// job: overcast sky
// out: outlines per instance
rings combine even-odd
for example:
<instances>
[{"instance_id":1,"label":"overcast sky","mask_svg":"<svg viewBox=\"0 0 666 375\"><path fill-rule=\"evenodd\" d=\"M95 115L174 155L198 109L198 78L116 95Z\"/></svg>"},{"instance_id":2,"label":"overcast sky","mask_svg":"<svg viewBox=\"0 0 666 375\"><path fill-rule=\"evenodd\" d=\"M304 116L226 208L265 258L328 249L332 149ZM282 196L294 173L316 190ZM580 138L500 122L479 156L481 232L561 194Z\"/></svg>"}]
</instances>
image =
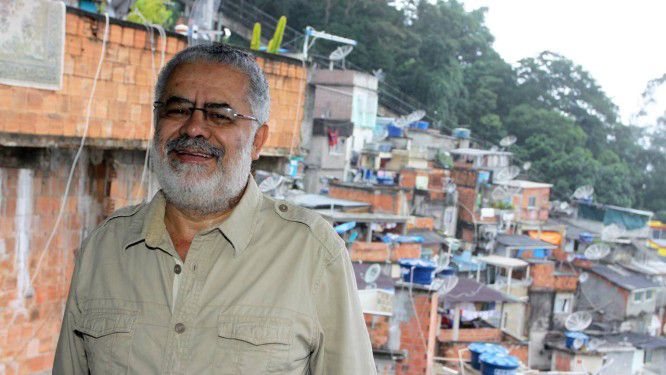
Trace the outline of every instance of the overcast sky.
<instances>
[{"instance_id":1,"label":"overcast sky","mask_svg":"<svg viewBox=\"0 0 666 375\"><path fill-rule=\"evenodd\" d=\"M580 65L591 74L606 93L619 107L623 120L628 121L630 115L638 110L642 93L648 81L666 74L666 2L659 0L638 0L630 1L598 0L462 0L468 11L483 6L487 7L486 24L496 39L494 47L506 61L513 64L521 58L536 56L540 51L549 50L563 55ZM660 90L660 108L666 107L666 87Z\"/></svg>"}]
</instances>

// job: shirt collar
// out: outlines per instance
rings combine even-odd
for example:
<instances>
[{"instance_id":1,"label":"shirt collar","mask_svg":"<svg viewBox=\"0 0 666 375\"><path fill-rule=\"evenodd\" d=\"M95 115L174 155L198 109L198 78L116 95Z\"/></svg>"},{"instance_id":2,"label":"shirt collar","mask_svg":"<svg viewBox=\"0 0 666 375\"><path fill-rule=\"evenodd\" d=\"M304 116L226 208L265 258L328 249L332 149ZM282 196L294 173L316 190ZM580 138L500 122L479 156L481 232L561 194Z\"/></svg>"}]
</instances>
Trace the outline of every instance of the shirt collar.
<instances>
[{"instance_id":1,"label":"shirt collar","mask_svg":"<svg viewBox=\"0 0 666 375\"><path fill-rule=\"evenodd\" d=\"M248 245L252 237L262 203L263 197L253 177L250 176L243 196L231 213L220 225L213 229L218 229L232 245L234 249L235 256L238 256ZM166 200L161 190L159 191L150 202L141 233L141 237L144 238L147 246L153 248L160 246L166 234L166 228L164 222Z\"/></svg>"}]
</instances>

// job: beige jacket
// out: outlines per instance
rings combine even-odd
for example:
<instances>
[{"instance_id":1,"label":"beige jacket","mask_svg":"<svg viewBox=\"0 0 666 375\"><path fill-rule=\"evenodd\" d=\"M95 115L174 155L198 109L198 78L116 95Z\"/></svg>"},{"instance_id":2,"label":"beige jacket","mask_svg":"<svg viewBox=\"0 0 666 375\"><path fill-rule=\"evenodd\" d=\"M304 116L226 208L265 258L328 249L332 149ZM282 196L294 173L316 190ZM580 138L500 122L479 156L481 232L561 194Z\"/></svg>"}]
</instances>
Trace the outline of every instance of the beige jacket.
<instances>
[{"instance_id":1,"label":"beige jacket","mask_svg":"<svg viewBox=\"0 0 666 375\"><path fill-rule=\"evenodd\" d=\"M220 225L201 232L194 238L184 265L176 252L164 224L165 197L159 192L150 203L122 209L112 215L85 240L77 260L55 358L53 374L208 374L360 374L376 374L371 347L361 310L352 268L344 243L320 216L308 210L263 196L251 177L243 198L227 219Z\"/></svg>"}]
</instances>

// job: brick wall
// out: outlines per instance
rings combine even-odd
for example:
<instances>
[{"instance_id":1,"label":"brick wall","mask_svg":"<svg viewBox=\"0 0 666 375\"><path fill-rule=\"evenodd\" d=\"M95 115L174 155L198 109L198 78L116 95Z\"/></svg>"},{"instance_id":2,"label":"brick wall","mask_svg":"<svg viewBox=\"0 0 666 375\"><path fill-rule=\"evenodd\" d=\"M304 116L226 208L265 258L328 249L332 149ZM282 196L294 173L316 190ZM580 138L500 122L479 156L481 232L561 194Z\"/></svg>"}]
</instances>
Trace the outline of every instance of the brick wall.
<instances>
[{"instance_id":1,"label":"brick wall","mask_svg":"<svg viewBox=\"0 0 666 375\"><path fill-rule=\"evenodd\" d=\"M458 339L457 341L464 342L501 342L502 332L499 328L469 328L467 329L460 329ZM440 342L446 342L453 341L453 329L441 329L438 338Z\"/></svg>"},{"instance_id":2,"label":"brick wall","mask_svg":"<svg viewBox=\"0 0 666 375\"><path fill-rule=\"evenodd\" d=\"M403 199L411 200L411 193L400 194L400 190L383 188L369 189L365 187L357 187L346 185L331 183L329 189L329 196L333 198L344 199L365 202L371 205L372 212L400 214L401 203Z\"/></svg>"},{"instance_id":3,"label":"brick wall","mask_svg":"<svg viewBox=\"0 0 666 375\"><path fill-rule=\"evenodd\" d=\"M46 252L44 248L54 225L59 211L74 150L23 148L0 148L0 296L0 373L9 374L37 373L48 371L51 366L76 253L82 240L115 206L138 201L140 197L131 194L138 191L139 177L144 164L141 151L120 151L106 152L92 164L87 149L82 155L73 177L67 203L56 234ZM21 295L17 290L20 282L26 283L31 291ZM43 255L43 259L38 272L36 267Z\"/></svg>"},{"instance_id":4,"label":"brick wall","mask_svg":"<svg viewBox=\"0 0 666 375\"><path fill-rule=\"evenodd\" d=\"M556 275L555 278L554 286L557 291L576 291L578 284L578 276L572 275L571 276L567 275L566 276L562 275Z\"/></svg>"},{"instance_id":5,"label":"brick wall","mask_svg":"<svg viewBox=\"0 0 666 375\"><path fill-rule=\"evenodd\" d=\"M386 345L388 342L389 336L389 316L376 315L368 314L364 314L365 323L369 333L372 346L373 349L386 349Z\"/></svg>"},{"instance_id":6,"label":"brick wall","mask_svg":"<svg viewBox=\"0 0 666 375\"><path fill-rule=\"evenodd\" d=\"M434 225L434 218L430 217L414 217L414 218L413 222L408 222L407 227L408 225L408 229L427 229L432 230Z\"/></svg>"},{"instance_id":7,"label":"brick wall","mask_svg":"<svg viewBox=\"0 0 666 375\"><path fill-rule=\"evenodd\" d=\"M532 286L535 287L553 289L555 286L554 267L554 263L534 263L530 265L530 276L533 280Z\"/></svg>"},{"instance_id":8,"label":"brick wall","mask_svg":"<svg viewBox=\"0 0 666 375\"><path fill-rule=\"evenodd\" d=\"M68 8L66 24L63 88L57 91L0 85L0 133L78 137L83 134L85 122L85 112L102 48L105 23L103 17ZM151 136L153 76L156 76L160 61L161 40L156 36L157 51L154 56L154 70L149 36L142 25L112 19L105 57L97 84L92 110L88 135L92 141L99 140L137 141L145 147L145 143ZM258 56L257 61L266 73L272 96L270 126L270 134L264 151L265 155L287 155L292 144L298 149L305 93L304 86L305 70L299 61L253 51ZM186 37L170 33L167 38L165 62L187 45Z\"/></svg>"},{"instance_id":9,"label":"brick wall","mask_svg":"<svg viewBox=\"0 0 666 375\"><path fill-rule=\"evenodd\" d=\"M351 255L351 260L354 261L377 262L396 261L400 259L413 258L420 258L422 245L418 243L410 243L392 244L380 242L370 242L356 241L352 244Z\"/></svg>"},{"instance_id":10,"label":"brick wall","mask_svg":"<svg viewBox=\"0 0 666 375\"><path fill-rule=\"evenodd\" d=\"M572 356L568 354L561 351L553 351L553 358L554 366L553 370L558 371L571 371L571 366Z\"/></svg>"},{"instance_id":11,"label":"brick wall","mask_svg":"<svg viewBox=\"0 0 666 375\"><path fill-rule=\"evenodd\" d=\"M430 295L420 291L414 290L413 295L415 308L409 307L411 313L408 318L400 323L400 350L407 350L408 356L403 360L398 362L396 366L396 375L425 375L428 367L428 360L429 340L434 340L435 337L430 338L429 332L431 331L432 325L438 325L438 319L431 320L431 313L433 305L437 306L437 294ZM433 351L430 356L434 355L434 346ZM403 289L402 293L407 293ZM397 289L396 294L400 293Z\"/></svg>"}]
</instances>

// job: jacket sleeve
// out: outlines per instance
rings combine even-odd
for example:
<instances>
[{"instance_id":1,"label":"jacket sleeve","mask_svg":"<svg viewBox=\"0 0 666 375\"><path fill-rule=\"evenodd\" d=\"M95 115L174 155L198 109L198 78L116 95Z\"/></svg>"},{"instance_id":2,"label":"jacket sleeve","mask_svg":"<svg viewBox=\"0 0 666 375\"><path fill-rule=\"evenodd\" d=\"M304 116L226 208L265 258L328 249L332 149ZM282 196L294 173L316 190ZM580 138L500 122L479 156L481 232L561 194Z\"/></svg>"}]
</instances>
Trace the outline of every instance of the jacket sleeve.
<instances>
[{"instance_id":1,"label":"jacket sleeve","mask_svg":"<svg viewBox=\"0 0 666 375\"><path fill-rule=\"evenodd\" d=\"M346 249L342 249L337 257L323 267L315 298L319 327L319 333L316 344L316 348L310 360L310 370L313 375L371 375L376 373L372 350L368 332L363 316L352 266Z\"/></svg>"},{"instance_id":2,"label":"jacket sleeve","mask_svg":"<svg viewBox=\"0 0 666 375\"><path fill-rule=\"evenodd\" d=\"M79 253L70 285L69 293L66 305L60 334L55 354L52 375L69 375L88 374L89 372L84 348L83 337L75 331L75 323L81 318L81 312L78 305L76 293L78 278L80 271L82 254L85 242Z\"/></svg>"}]
</instances>

